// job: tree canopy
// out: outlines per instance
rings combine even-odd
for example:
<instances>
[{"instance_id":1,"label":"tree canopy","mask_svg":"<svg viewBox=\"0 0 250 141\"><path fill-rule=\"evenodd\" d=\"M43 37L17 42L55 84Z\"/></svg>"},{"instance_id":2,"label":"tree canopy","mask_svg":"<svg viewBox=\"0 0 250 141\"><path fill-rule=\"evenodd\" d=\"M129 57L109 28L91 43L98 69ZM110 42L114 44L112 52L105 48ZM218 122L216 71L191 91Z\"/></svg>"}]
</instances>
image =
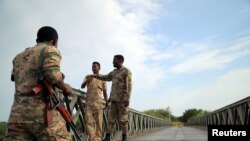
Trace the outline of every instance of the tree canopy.
<instances>
[{"instance_id":1,"label":"tree canopy","mask_svg":"<svg viewBox=\"0 0 250 141\"><path fill-rule=\"evenodd\" d=\"M196 109L195 108L186 110L185 111L181 117L179 117L179 120L185 123L186 122L190 120L198 118L203 116L209 113L208 111L200 109Z\"/></svg>"}]
</instances>

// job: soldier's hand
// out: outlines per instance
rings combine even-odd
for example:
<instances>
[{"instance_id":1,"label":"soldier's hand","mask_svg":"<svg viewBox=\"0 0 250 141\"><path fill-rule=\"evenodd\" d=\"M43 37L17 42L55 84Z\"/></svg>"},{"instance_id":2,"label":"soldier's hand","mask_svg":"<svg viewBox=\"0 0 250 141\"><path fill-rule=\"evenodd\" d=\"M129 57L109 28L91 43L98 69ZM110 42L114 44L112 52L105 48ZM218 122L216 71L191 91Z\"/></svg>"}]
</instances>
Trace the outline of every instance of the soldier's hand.
<instances>
[{"instance_id":1,"label":"soldier's hand","mask_svg":"<svg viewBox=\"0 0 250 141\"><path fill-rule=\"evenodd\" d=\"M129 105L129 101L124 101L125 108L126 107L130 106Z\"/></svg>"},{"instance_id":2,"label":"soldier's hand","mask_svg":"<svg viewBox=\"0 0 250 141\"><path fill-rule=\"evenodd\" d=\"M72 89L70 85L63 82L64 81L60 81L56 83L56 86L63 91L64 94L71 94L72 93Z\"/></svg>"},{"instance_id":3,"label":"soldier's hand","mask_svg":"<svg viewBox=\"0 0 250 141\"><path fill-rule=\"evenodd\" d=\"M86 82L89 83L92 81L93 77L86 77Z\"/></svg>"},{"instance_id":4,"label":"soldier's hand","mask_svg":"<svg viewBox=\"0 0 250 141\"><path fill-rule=\"evenodd\" d=\"M72 93L72 89L70 85L65 83L64 84L65 89L63 91L64 94L68 94L68 95Z\"/></svg>"}]
</instances>

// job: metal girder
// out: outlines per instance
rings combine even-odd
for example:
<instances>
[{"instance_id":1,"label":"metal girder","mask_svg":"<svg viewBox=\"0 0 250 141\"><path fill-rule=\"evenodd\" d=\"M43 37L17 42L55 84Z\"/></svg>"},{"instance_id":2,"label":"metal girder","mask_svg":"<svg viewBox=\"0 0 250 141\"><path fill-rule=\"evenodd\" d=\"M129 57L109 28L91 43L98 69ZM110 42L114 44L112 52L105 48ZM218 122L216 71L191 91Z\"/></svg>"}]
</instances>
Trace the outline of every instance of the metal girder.
<instances>
[{"instance_id":1,"label":"metal girder","mask_svg":"<svg viewBox=\"0 0 250 141\"><path fill-rule=\"evenodd\" d=\"M65 98L62 97L61 99L64 99L64 103L67 106L68 112L69 110L73 118L73 121L76 125L77 130L80 134L82 141L86 141L88 140L88 136L86 131L85 112L85 105L86 93L82 91L75 89L73 89L73 93L67 97ZM139 111L132 109L130 109L129 114L129 121L128 125L129 127L129 131L128 133L130 136L139 134L147 132L155 129L161 127L171 125L165 121L165 120L148 115L145 114ZM107 128L108 120L108 110L104 108L103 115L103 136L105 133ZM114 139L120 139L121 137L121 130L117 122L114 128L114 130L111 136ZM74 134L71 132L74 139ZM59 89L58 92L62 92ZM103 103L104 105L104 100Z\"/></svg>"},{"instance_id":2,"label":"metal girder","mask_svg":"<svg viewBox=\"0 0 250 141\"><path fill-rule=\"evenodd\" d=\"M243 99L231 104L226 106L222 108L209 113L209 114L206 115L197 119L192 120L184 124L187 125L195 125L199 126L216 125L250 125L250 97L247 97Z\"/></svg>"}]
</instances>

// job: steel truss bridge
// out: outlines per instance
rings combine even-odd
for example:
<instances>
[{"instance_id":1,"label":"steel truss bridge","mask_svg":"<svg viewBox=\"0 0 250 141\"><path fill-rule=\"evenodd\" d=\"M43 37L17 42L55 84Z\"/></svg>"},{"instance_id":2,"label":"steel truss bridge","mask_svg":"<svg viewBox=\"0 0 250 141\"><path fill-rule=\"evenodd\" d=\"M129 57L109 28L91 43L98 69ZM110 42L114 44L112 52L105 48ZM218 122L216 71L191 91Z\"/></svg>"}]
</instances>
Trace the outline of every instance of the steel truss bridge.
<instances>
[{"instance_id":1,"label":"steel truss bridge","mask_svg":"<svg viewBox=\"0 0 250 141\"><path fill-rule=\"evenodd\" d=\"M219 109L212 112L211 112L205 116L188 122L186 125L190 125L201 126L205 127L208 125L250 125L250 97L247 97L243 99L231 104Z\"/></svg>"},{"instance_id":2,"label":"steel truss bridge","mask_svg":"<svg viewBox=\"0 0 250 141\"><path fill-rule=\"evenodd\" d=\"M129 114L129 136L137 136L144 135L140 138L136 138L136 141L141 141L148 140L152 141L157 140L183 140L181 141L190 140L194 140L207 141L207 135L206 131L208 125L250 125L250 96L241 100L209 113L203 117L186 122L184 127L170 127L171 123L166 122L165 120L154 117L143 113L133 109L130 109ZM62 99L65 105L72 115L73 121L77 126L77 130L81 137L81 141L88 141L88 136L86 131L85 112L85 103L86 93L77 89L73 89L73 94L67 97L63 97L63 95L60 95L60 99ZM121 137L121 129L119 126L118 121L111 136L112 140L119 140ZM107 109L104 109L103 116L103 134L104 136L107 128ZM76 138L71 130L72 136L76 141ZM151 132L156 132L155 134L151 134ZM192 128L189 127L196 127Z\"/></svg>"},{"instance_id":3,"label":"steel truss bridge","mask_svg":"<svg viewBox=\"0 0 250 141\"><path fill-rule=\"evenodd\" d=\"M69 96L67 97L63 97L63 94L59 95L60 97L64 102L64 103L68 110L71 114L73 121L77 126L76 128L82 139L82 141L86 141L88 140L88 136L86 131L85 112L85 103L86 93L82 91L75 89L73 89L73 93ZM129 136L132 136L146 133L162 127L170 125L170 123L167 123L165 120L154 117L135 110L134 109L130 109L129 114L129 121L128 125L129 133L128 131ZM118 122L117 122L114 128L112 135L111 134L112 139L120 139L121 137L121 129L119 126ZM107 119L107 109L104 109L103 116L103 134L104 136L106 131L108 122ZM71 132L73 137L76 141L76 139L72 131Z\"/></svg>"}]
</instances>

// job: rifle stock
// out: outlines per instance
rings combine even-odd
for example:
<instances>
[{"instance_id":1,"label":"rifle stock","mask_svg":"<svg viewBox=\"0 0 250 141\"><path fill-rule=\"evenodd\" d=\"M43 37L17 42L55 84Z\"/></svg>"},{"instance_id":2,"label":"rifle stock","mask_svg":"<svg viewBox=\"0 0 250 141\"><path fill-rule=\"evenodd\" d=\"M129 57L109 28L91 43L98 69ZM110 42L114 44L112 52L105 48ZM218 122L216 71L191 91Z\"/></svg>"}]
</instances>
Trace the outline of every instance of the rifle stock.
<instances>
[{"instance_id":1,"label":"rifle stock","mask_svg":"<svg viewBox=\"0 0 250 141\"><path fill-rule=\"evenodd\" d=\"M39 84L32 89L32 90L34 94L38 94L45 89L47 90L50 96L51 100L52 101L54 106L53 108L54 108L59 111L59 112L66 122L67 125L71 128L74 133L74 134L77 139L77 140L81 140L81 138L77 132L75 126L75 125L72 120L72 118L70 114L66 108L65 108L63 104L56 95L54 88L45 78L43 81L43 84Z\"/></svg>"}]
</instances>

